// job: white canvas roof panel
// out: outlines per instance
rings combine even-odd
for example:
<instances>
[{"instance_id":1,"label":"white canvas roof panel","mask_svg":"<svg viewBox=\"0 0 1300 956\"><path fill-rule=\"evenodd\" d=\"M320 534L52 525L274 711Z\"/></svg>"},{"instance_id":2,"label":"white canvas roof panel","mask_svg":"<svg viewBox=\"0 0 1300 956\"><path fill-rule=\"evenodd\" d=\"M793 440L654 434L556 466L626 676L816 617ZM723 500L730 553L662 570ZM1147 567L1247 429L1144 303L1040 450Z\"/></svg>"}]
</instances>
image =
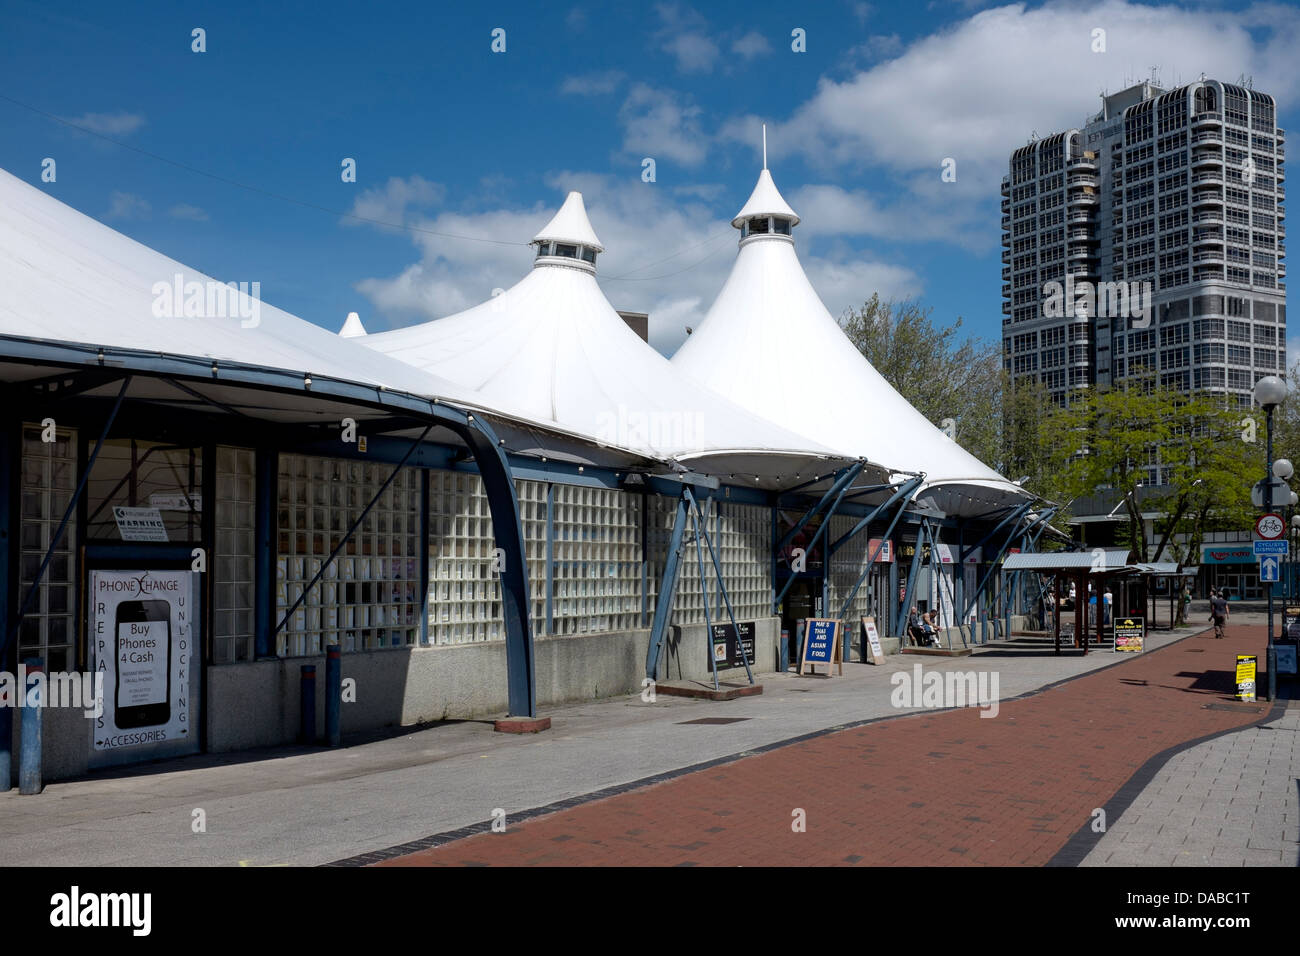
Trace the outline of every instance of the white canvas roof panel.
<instances>
[{"instance_id":1,"label":"white canvas roof panel","mask_svg":"<svg viewBox=\"0 0 1300 956\"><path fill-rule=\"evenodd\" d=\"M477 395L484 406L499 405L523 410L528 423L590 437L594 441L684 463L693 469L716 475L759 476L761 484L793 485L796 472L806 480L816 461L848 461L854 458L740 409L704 385L682 375L629 328L606 299L589 264L575 260L570 265L552 256L538 259L530 273L510 289L465 312L393 331L369 334L357 342L450 379ZM589 233L594 240L580 197L571 192L564 208L569 217L561 231L568 240Z\"/></svg>"},{"instance_id":2,"label":"white canvas roof panel","mask_svg":"<svg viewBox=\"0 0 1300 956\"><path fill-rule=\"evenodd\" d=\"M825 307L800 265L792 238L778 233L744 237L731 273L703 322L672 357L673 366L752 412L820 443L904 472L925 472L926 482L918 500L927 501L946 514L966 515L990 513L1027 500L1029 495L962 448L916 410L863 358ZM788 210L765 169L749 202L733 224L740 225L749 212L778 214L777 204Z\"/></svg>"},{"instance_id":3,"label":"white canvas roof panel","mask_svg":"<svg viewBox=\"0 0 1300 956\"><path fill-rule=\"evenodd\" d=\"M218 362L290 371L454 401L469 390L431 374L341 340L337 335L260 301L255 316L237 314L239 305L252 314L254 303L244 298L223 317L184 317L184 301L170 303L171 315L161 297L168 286L173 300L178 283L183 295L189 283L199 283L206 289L223 284L125 236L0 169L0 335L50 343L71 343L214 360Z\"/></svg>"}]
</instances>

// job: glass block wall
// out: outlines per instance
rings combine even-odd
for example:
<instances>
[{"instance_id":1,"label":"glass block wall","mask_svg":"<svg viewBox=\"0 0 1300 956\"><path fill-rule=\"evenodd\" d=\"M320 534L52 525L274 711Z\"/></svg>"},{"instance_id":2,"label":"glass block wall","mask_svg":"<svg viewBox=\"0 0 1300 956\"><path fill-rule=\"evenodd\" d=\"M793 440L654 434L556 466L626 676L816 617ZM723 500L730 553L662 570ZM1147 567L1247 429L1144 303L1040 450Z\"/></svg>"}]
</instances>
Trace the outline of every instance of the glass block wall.
<instances>
[{"instance_id":1,"label":"glass block wall","mask_svg":"<svg viewBox=\"0 0 1300 956\"><path fill-rule=\"evenodd\" d=\"M76 479L76 431L57 428L50 443L42 440L44 429L38 425L25 425L22 434L21 507L19 601L26 599L73 493ZM35 598L22 622L18 642L18 659L42 657L49 672L73 670L77 667L72 619L75 564L74 548L77 520L75 510L59 541Z\"/></svg>"},{"instance_id":2,"label":"glass block wall","mask_svg":"<svg viewBox=\"0 0 1300 956\"><path fill-rule=\"evenodd\" d=\"M220 664L252 660L254 645L254 620L255 454L253 450L220 446L216 451L217 484L215 527L215 578L213 612L212 663ZM204 507L213 507L213 503L204 502Z\"/></svg>"},{"instance_id":3,"label":"glass block wall","mask_svg":"<svg viewBox=\"0 0 1300 956\"><path fill-rule=\"evenodd\" d=\"M537 636L546 635L547 540L547 483L533 480L516 479L515 485L524 535L525 557L528 567L530 617L533 634Z\"/></svg>"},{"instance_id":4,"label":"glass block wall","mask_svg":"<svg viewBox=\"0 0 1300 956\"><path fill-rule=\"evenodd\" d=\"M452 644L501 639L505 638L498 569L494 569L496 550L489 507L481 478L473 473L434 470L429 472L429 545L430 553L428 609L430 641L435 644ZM541 513L543 542L545 530L545 507L543 496Z\"/></svg>"},{"instance_id":5,"label":"glass block wall","mask_svg":"<svg viewBox=\"0 0 1300 956\"><path fill-rule=\"evenodd\" d=\"M737 620L753 620L771 615L771 514L769 508L715 501L706 518L708 531L718 551L728 592ZM682 626L706 623L700 586L699 557L703 557L705 578L709 583L709 615L715 621L725 621L726 609L721 597L707 546L702 540L698 557L693 537L693 526L688 519L685 541L680 561L672 624ZM650 517L649 560L650 610L652 614L671 536L676 499L652 495L647 503Z\"/></svg>"},{"instance_id":6,"label":"glass block wall","mask_svg":"<svg viewBox=\"0 0 1300 956\"><path fill-rule=\"evenodd\" d=\"M553 622L555 635L564 635L629 629L641 627L641 502L638 496L616 489L555 484L554 488L553 595Z\"/></svg>"},{"instance_id":7,"label":"glass block wall","mask_svg":"<svg viewBox=\"0 0 1300 956\"><path fill-rule=\"evenodd\" d=\"M716 524L709 532L718 549L727 591L737 620L752 620L770 616L772 595L771 542L771 511L768 507L736 504L724 501L718 505ZM718 593L714 606L720 606L725 615L725 607ZM706 574L712 575L711 566L706 564Z\"/></svg>"},{"instance_id":8,"label":"glass block wall","mask_svg":"<svg viewBox=\"0 0 1300 956\"><path fill-rule=\"evenodd\" d=\"M277 638L277 655L286 656L318 655L329 642L337 641L345 652L414 645L418 639L417 603L419 564L419 475L415 469L403 468L374 507ZM278 503L277 624L392 471L392 465L283 454L279 458Z\"/></svg>"}]
</instances>

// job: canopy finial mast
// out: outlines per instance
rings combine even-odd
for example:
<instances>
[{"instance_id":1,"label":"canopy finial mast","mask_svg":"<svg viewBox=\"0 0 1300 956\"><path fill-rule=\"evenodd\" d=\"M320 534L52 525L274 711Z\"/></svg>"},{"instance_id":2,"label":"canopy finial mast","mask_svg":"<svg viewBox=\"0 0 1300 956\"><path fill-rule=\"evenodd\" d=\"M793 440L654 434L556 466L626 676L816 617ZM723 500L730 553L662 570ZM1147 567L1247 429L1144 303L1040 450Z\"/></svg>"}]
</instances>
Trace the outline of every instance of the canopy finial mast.
<instances>
[{"instance_id":1,"label":"canopy finial mast","mask_svg":"<svg viewBox=\"0 0 1300 956\"><path fill-rule=\"evenodd\" d=\"M767 170L767 158L766 135L766 124L762 124L762 139L763 161L763 169Z\"/></svg>"}]
</instances>

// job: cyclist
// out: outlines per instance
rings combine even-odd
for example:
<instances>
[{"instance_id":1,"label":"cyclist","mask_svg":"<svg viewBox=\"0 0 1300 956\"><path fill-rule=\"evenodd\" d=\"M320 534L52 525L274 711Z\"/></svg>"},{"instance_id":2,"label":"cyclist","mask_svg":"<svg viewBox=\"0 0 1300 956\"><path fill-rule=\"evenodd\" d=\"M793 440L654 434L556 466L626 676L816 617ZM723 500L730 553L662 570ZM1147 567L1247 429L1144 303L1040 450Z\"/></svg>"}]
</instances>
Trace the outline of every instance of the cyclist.
<instances>
[{"instance_id":1,"label":"cyclist","mask_svg":"<svg viewBox=\"0 0 1300 956\"><path fill-rule=\"evenodd\" d=\"M1216 639L1224 637L1224 625L1229 614L1229 608L1228 603L1224 598L1221 591L1212 591L1210 600L1212 620L1214 624L1214 630Z\"/></svg>"}]
</instances>

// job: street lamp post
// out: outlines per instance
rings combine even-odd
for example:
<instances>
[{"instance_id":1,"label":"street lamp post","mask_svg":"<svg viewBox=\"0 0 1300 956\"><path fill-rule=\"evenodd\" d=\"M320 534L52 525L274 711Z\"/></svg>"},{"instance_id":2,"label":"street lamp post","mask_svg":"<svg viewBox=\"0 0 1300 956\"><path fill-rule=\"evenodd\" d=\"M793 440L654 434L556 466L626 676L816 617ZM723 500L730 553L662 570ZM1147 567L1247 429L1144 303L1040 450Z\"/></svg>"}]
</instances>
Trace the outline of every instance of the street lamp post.
<instances>
[{"instance_id":1,"label":"street lamp post","mask_svg":"<svg viewBox=\"0 0 1300 956\"><path fill-rule=\"evenodd\" d=\"M1263 509L1265 513L1271 512L1273 506L1272 483L1274 472L1272 457L1272 433L1274 409L1286 398L1287 390L1286 384L1278 376L1265 376L1255 383L1253 392L1255 401L1264 409L1266 416L1266 470L1263 493ZM1268 672L1268 701L1276 701L1276 646L1274 640L1273 615L1273 583L1265 582L1267 597L1267 616L1268 636L1266 664ZM1290 462L1287 460L1285 469L1290 477Z\"/></svg>"}]
</instances>

